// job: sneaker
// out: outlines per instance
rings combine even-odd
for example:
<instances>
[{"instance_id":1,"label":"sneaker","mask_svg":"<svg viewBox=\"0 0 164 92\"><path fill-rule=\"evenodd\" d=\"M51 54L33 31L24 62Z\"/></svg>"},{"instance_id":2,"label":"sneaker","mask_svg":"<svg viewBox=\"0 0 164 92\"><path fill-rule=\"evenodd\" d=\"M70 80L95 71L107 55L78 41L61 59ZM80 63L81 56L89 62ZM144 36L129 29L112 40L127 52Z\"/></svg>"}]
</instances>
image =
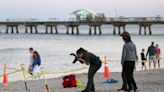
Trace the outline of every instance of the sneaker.
<instances>
[{"instance_id":1,"label":"sneaker","mask_svg":"<svg viewBox=\"0 0 164 92\"><path fill-rule=\"evenodd\" d=\"M132 92L134 90L130 89L126 89L122 91L126 92Z\"/></svg>"},{"instance_id":2,"label":"sneaker","mask_svg":"<svg viewBox=\"0 0 164 92\"><path fill-rule=\"evenodd\" d=\"M83 90L80 92L88 92L90 91Z\"/></svg>"},{"instance_id":3,"label":"sneaker","mask_svg":"<svg viewBox=\"0 0 164 92\"><path fill-rule=\"evenodd\" d=\"M89 91L91 92L95 92L95 89L91 90Z\"/></svg>"},{"instance_id":4,"label":"sneaker","mask_svg":"<svg viewBox=\"0 0 164 92\"><path fill-rule=\"evenodd\" d=\"M116 90L119 91L124 91L129 90L125 88L121 88L121 89Z\"/></svg>"},{"instance_id":5,"label":"sneaker","mask_svg":"<svg viewBox=\"0 0 164 92\"><path fill-rule=\"evenodd\" d=\"M127 92L132 92L133 90L134 89L129 89L129 91Z\"/></svg>"},{"instance_id":6,"label":"sneaker","mask_svg":"<svg viewBox=\"0 0 164 92\"><path fill-rule=\"evenodd\" d=\"M137 88L133 90L135 91L133 92L136 92L141 91Z\"/></svg>"}]
</instances>

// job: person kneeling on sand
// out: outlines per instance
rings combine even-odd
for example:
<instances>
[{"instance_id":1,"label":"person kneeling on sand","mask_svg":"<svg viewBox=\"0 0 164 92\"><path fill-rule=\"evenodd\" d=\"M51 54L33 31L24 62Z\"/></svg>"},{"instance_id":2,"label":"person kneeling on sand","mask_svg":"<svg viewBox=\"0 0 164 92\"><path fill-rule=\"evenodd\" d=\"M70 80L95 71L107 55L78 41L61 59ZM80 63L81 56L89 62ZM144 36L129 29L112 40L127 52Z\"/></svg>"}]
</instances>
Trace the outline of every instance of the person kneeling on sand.
<instances>
[{"instance_id":1,"label":"person kneeling on sand","mask_svg":"<svg viewBox=\"0 0 164 92\"><path fill-rule=\"evenodd\" d=\"M86 65L90 65L88 73L88 80L86 88L82 91L80 92L92 92L90 91L94 92L95 90L94 81L94 77L95 73L99 70L102 64L100 59L98 58L100 57L95 56L93 53L89 52L82 48L78 49L76 52L78 62L79 60L81 63L85 63Z\"/></svg>"}]
</instances>

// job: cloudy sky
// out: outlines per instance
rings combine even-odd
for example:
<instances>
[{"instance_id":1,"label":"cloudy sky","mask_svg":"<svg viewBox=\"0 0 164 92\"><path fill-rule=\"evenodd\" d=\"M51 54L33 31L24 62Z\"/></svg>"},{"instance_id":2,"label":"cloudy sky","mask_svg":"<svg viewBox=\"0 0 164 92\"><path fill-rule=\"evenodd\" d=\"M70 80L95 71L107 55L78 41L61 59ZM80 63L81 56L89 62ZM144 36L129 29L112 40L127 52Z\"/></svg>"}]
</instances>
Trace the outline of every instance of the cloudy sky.
<instances>
[{"instance_id":1,"label":"cloudy sky","mask_svg":"<svg viewBox=\"0 0 164 92\"><path fill-rule=\"evenodd\" d=\"M21 18L37 18L41 19L54 18L68 18L73 17L75 16L70 15L71 12L78 9L87 9L91 11L96 13L100 12L101 13L105 13L106 16L111 17L116 16L116 12L118 16L132 17L147 16L153 16L160 15L164 17L164 0L0 0L0 19L2 20L8 18L14 19Z\"/></svg>"}]
</instances>

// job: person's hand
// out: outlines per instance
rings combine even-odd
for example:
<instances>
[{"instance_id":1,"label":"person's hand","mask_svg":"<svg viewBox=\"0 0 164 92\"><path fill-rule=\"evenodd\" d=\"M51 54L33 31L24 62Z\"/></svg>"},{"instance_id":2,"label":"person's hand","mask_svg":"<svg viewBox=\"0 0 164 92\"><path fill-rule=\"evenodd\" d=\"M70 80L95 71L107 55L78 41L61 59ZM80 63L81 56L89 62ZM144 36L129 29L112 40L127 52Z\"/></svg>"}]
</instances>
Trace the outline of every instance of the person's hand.
<instances>
[{"instance_id":1,"label":"person's hand","mask_svg":"<svg viewBox=\"0 0 164 92\"><path fill-rule=\"evenodd\" d=\"M148 60L147 55L145 59L147 60L147 58Z\"/></svg>"},{"instance_id":2,"label":"person's hand","mask_svg":"<svg viewBox=\"0 0 164 92\"><path fill-rule=\"evenodd\" d=\"M76 54L72 53L69 54L76 57Z\"/></svg>"},{"instance_id":3,"label":"person's hand","mask_svg":"<svg viewBox=\"0 0 164 92\"><path fill-rule=\"evenodd\" d=\"M78 60L82 62L84 60L82 59L77 57Z\"/></svg>"},{"instance_id":4,"label":"person's hand","mask_svg":"<svg viewBox=\"0 0 164 92\"><path fill-rule=\"evenodd\" d=\"M84 64L84 62L80 61L78 61L82 64Z\"/></svg>"},{"instance_id":5,"label":"person's hand","mask_svg":"<svg viewBox=\"0 0 164 92\"><path fill-rule=\"evenodd\" d=\"M83 64L84 63L87 65L89 65L89 62L87 62L83 59L81 58L77 58L80 62L81 63Z\"/></svg>"},{"instance_id":6,"label":"person's hand","mask_svg":"<svg viewBox=\"0 0 164 92\"><path fill-rule=\"evenodd\" d=\"M91 64L87 62L86 65L90 65Z\"/></svg>"}]
</instances>

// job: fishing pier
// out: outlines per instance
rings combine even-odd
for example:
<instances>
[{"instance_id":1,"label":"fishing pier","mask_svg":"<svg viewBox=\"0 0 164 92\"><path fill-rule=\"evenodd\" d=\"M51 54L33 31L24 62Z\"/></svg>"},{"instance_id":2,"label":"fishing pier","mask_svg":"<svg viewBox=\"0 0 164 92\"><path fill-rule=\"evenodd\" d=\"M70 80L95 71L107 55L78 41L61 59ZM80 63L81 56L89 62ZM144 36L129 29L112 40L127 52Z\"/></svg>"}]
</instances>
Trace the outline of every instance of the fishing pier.
<instances>
[{"instance_id":1,"label":"fishing pier","mask_svg":"<svg viewBox=\"0 0 164 92\"><path fill-rule=\"evenodd\" d=\"M60 32L60 30L58 30L58 26L61 25L66 27L66 34L74 34L79 35L80 33L79 25L80 26L89 26L88 33L90 35L95 34L93 35L99 34L99 35L103 34L102 25L111 25L113 26L113 30L109 30L109 31L113 31L114 36L116 33L120 34L124 31L126 31L126 26L129 25L137 25L139 26L138 33L140 36L143 30L144 31L144 35L147 35L147 31L150 36L152 33L152 28L151 30L152 25L163 24L164 24L164 18L162 17L124 17L122 18L109 18L101 19L97 18L95 19L73 19L64 20L56 19L44 21L37 20L33 19L25 20L11 20L7 19L6 21L0 21L0 27L1 25L5 26L6 30L5 32L6 34L10 33L14 34L15 33L20 33L20 31L24 31L24 33L39 33L38 26L42 25L45 26L45 34L49 34L47 33L54 34L59 34ZM21 25L25 26L25 29L23 30L19 30L19 26ZM1 27L0 29L1 31Z\"/></svg>"}]
</instances>

